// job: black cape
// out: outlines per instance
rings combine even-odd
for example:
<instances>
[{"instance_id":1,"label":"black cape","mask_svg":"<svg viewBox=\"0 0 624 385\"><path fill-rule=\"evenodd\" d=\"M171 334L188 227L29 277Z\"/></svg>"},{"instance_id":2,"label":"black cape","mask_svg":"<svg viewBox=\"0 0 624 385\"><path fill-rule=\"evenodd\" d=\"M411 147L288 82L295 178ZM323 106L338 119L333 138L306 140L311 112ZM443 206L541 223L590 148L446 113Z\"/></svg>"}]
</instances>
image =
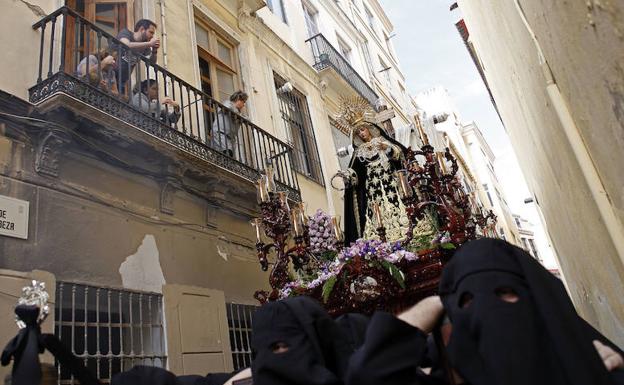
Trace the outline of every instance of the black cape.
<instances>
[{"instance_id":1,"label":"black cape","mask_svg":"<svg viewBox=\"0 0 624 385\"><path fill-rule=\"evenodd\" d=\"M348 167L354 171L358 181L357 185L349 185L345 188L344 195L344 226L345 244L347 245L362 237L365 228L366 220L367 203L366 186L366 166L356 155L355 150ZM382 137L402 150L402 159L407 150L404 146L388 135L382 128L374 124L370 124L378 129ZM391 158L389 160L393 169L398 170L404 168L403 161ZM353 144L354 148L357 145Z\"/></svg>"}]
</instances>

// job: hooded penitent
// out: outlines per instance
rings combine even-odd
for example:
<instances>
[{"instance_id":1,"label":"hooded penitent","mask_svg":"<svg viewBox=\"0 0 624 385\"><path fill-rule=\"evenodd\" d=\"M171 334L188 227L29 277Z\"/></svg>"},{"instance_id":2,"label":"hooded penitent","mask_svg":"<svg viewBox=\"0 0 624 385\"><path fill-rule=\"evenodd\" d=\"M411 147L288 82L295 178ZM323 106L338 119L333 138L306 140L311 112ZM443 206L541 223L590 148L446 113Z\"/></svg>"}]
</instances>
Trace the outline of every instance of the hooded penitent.
<instances>
[{"instance_id":1,"label":"hooded penitent","mask_svg":"<svg viewBox=\"0 0 624 385\"><path fill-rule=\"evenodd\" d=\"M597 339L618 349L578 316L561 282L523 250L501 240L493 239L481 239L470 242L459 249L451 261L444 269L440 285L440 294L446 311L452 323L452 331L447 349L449 362L467 382L473 385L504 385L613 384L612 380L591 341Z\"/></svg>"},{"instance_id":2,"label":"hooded penitent","mask_svg":"<svg viewBox=\"0 0 624 385\"><path fill-rule=\"evenodd\" d=\"M347 368L348 359L353 351L352 343L346 339L342 330L329 316L325 310L315 301L307 297L296 297L266 304L256 311L253 318L252 348L254 356L252 364L253 385L338 385L343 383L342 379Z\"/></svg>"}]
</instances>

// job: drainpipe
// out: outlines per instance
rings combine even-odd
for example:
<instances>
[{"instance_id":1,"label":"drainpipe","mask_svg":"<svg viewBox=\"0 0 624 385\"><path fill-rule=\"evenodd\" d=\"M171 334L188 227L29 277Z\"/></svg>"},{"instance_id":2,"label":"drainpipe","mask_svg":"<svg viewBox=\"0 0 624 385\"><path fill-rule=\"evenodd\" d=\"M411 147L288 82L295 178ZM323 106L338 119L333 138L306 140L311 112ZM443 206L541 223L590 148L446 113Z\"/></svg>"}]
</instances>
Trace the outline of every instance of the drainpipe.
<instances>
[{"instance_id":1,"label":"drainpipe","mask_svg":"<svg viewBox=\"0 0 624 385\"><path fill-rule=\"evenodd\" d=\"M567 104L553 76L551 69L546 60L536 36L532 29L518 0L513 0L521 18L535 45L542 71L546 80L546 91L555 110L568 140L577 159L582 173L599 210L600 215L605 224L608 233L622 263L624 264L624 231L621 223L614 213L611 202L581 135L578 127L574 121Z\"/></svg>"},{"instance_id":2,"label":"drainpipe","mask_svg":"<svg viewBox=\"0 0 624 385\"><path fill-rule=\"evenodd\" d=\"M166 70L168 68L167 59L167 36L165 20L165 0L160 0L159 3L160 9L160 13L161 35L162 36L161 43L163 61L162 65Z\"/></svg>"}]
</instances>

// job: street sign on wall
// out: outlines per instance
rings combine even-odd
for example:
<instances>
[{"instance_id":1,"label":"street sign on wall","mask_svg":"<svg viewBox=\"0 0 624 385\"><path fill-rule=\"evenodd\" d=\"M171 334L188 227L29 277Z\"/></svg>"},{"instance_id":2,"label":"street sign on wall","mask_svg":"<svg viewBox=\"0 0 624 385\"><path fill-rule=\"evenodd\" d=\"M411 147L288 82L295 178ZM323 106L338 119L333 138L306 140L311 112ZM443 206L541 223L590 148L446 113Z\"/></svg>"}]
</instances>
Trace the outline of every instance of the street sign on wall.
<instances>
[{"instance_id":1,"label":"street sign on wall","mask_svg":"<svg viewBox=\"0 0 624 385\"><path fill-rule=\"evenodd\" d=\"M0 235L24 239L28 239L29 202L13 198L0 195Z\"/></svg>"}]
</instances>

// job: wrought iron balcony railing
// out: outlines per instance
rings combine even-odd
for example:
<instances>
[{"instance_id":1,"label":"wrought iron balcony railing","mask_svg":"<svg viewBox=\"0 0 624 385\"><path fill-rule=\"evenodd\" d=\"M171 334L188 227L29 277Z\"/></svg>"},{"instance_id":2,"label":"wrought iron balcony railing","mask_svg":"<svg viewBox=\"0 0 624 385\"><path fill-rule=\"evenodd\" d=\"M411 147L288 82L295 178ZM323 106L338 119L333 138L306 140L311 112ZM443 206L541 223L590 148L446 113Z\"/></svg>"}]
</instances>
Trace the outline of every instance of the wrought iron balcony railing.
<instances>
[{"instance_id":1,"label":"wrought iron balcony railing","mask_svg":"<svg viewBox=\"0 0 624 385\"><path fill-rule=\"evenodd\" d=\"M359 94L364 98L369 101L372 106L375 106L379 97L361 76L357 73L346 59L330 43L322 34L318 34L305 41L310 43L314 59L313 67L318 71L331 67Z\"/></svg>"},{"instance_id":2,"label":"wrought iron balcony railing","mask_svg":"<svg viewBox=\"0 0 624 385\"><path fill-rule=\"evenodd\" d=\"M300 200L300 194L293 161L292 147L266 132L250 121L155 63L148 57L134 51L111 35L67 7L61 7L32 26L41 33L37 83L29 89L30 101L36 105L59 93L63 93L156 137L174 147L246 179L255 182L268 163L273 165L278 183L293 199Z\"/></svg>"}]
</instances>

